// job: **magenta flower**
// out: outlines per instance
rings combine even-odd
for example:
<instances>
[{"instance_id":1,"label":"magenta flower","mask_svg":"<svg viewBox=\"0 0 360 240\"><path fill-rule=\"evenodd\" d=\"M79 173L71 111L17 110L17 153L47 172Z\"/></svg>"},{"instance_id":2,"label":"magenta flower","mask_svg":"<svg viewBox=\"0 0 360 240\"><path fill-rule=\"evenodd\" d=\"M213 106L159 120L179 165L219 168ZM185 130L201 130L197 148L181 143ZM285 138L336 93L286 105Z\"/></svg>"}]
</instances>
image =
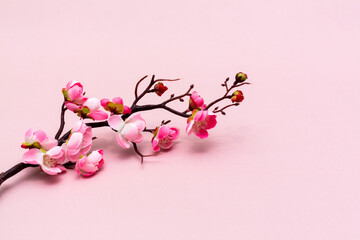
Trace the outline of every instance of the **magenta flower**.
<instances>
[{"instance_id":1,"label":"magenta flower","mask_svg":"<svg viewBox=\"0 0 360 240\"><path fill-rule=\"evenodd\" d=\"M66 87L62 89L62 92L65 98L66 102L70 102L77 105L81 106L87 99L88 98L84 97L83 91L83 87L81 83L74 81L72 81L67 83Z\"/></svg>"},{"instance_id":2,"label":"magenta flower","mask_svg":"<svg viewBox=\"0 0 360 240\"><path fill-rule=\"evenodd\" d=\"M47 137L46 133L42 130L35 130L31 128L32 129L27 130L25 134L25 142L20 146L23 148L27 149L31 148L35 148L49 150L54 147L57 146L57 140L53 138L49 137Z\"/></svg>"},{"instance_id":3,"label":"magenta flower","mask_svg":"<svg viewBox=\"0 0 360 240\"><path fill-rule=\"evenodd\" d=\"M208 137L208 132L207 130L215 127L217 123L216 119L216 115L212 115L208 114L208 111L200 111L194 110L191 117L189 117L187 121L188 123L186 129L187 134L189 135L193 133L200 138L203 139Z\"/></svg>"},{"instance_id":4,"label":"magenta flower","mask_svg":"<svg viewBox=\"0 0 360 240\"><path fill-rule=\"evenodd\" d=\"M73 103L67 103L66 107L70 110L77 114L80 117L84 119L86 118L90 118L93 120L105 120L108 118L108 114L105 112L99 109L100 107L100 102L98 99L94 98L89 98L82 104L84 105L79 106Z\"/></svg>"},{"instance_id":5,"label":"magenta flower","mask_svg":"<svg viewBox=\"0 0 360 240\"><path fill-rule=\"evenodd\" d=\"M65 171L65 169L62 165L65 161L65 155L64 151L61 147L57 146L55 146L48 151L36 149L36 148L31 149L24 154L23 158L23 162L29 164L31 164L40 165L41 169L46 173L50 175L55 175L64 171Z\"/></svg>"},{"instance_id":6,"label":"magenta flower","mask_svg":"<svg viewBox=\"0 0 360 240\"><path fill-rule=\"evenodd\" d=\"M63 146L65 150L68 161L72 162L76 162L80 157L80 156L84 155L88 153L91 147L92 143L92 128L87 126L83 121L78 121L74 126L72 130L72 132L69 138Z\"/></svg>"},{"instance_id":7,"label":"magenta flower","mask_svg":"<svg viewBox=\"0 0 360 240\"><path fill-rule=\"evenodd\" d=\"M157 127L154 132L154 136L152 139L152 146L155 152L156 151L157 153L160 149L170 149L173 145L173 141L178 137L179 133L179 129L177 128L169 128L168 126L164 125L163 126Z\"/></svg>"},{"instance_id":8,"label":"magenta flower","mask_svg":"<svg viewBox=\"0 0 360 240\"><path fill-rule=\"evenodd\" d=\"M108 119L109 126L113 129L118 132L117 137L117 141L119 145L125 148L130 148L130 144L131 142L136 143L140 143L143 139L143 137L141 133L145 128L146 124L145 125L145 120L141 117L140 113L136 113L131 115L124 121L119 115L114 115L110 116L109 121Z\"/></svg>"},{"instance_id":9,"label":"magenta flower","mask_svg":"<svg viewBox=\"0 0 360 240\"><path fill-rule=\"evenodd\" d=\"M124 105L123 102L122 98L118 97L114 98L113 98L111 102L109 99L105 98L101 100L101 106L106 110L112 113L113 114L129 114L131 113L131 109L127 106Z\"/></svg>"},{"instance_id":10,"label":"magenta flower","mask_svg":"<svg viewBox=\"0 0 360 240\"><path fill-rule=\"evenodd\" d=\"M191 94L189 101L189 110L191 111L195 109L205 110L206 106L202 97L195 91Z\"/></svg>"},{"instance_id":11,"label":"magenta flower","mask_svg":"<svg viewBox=\"0 0 360 240\"><path fill-rule=\"evenodd\" d=\"M86 176L90 176L94 174L102 166L104 162L103 157L103 150L97 150L99 151L94 151L88 155L80 157L80 158L76 163L75 168L76 172L80 175Z\"/></svg>"}]
</instances>

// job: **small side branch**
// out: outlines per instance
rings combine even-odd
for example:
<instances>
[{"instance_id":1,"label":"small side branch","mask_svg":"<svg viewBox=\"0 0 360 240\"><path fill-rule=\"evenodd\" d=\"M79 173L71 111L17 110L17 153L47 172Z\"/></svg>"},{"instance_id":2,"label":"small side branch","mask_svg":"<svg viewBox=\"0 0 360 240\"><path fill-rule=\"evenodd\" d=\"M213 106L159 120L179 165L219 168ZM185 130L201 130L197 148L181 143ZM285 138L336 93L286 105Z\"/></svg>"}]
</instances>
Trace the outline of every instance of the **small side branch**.
<instances>
[{"instance_id":1,"label":"small side branch","mask_svg":"<svg viewBox=\"0 0 360 240\"><path fill-rule=\"evenodd\" d=\"M135 151L141 158L141 164L143 164L143 161L145 157L149 157L153 155L145 155L140 152L138 148L136 143L132 143Z\"/></svg>"},{"instance_id":2,"label":"small side branch","mask_svg":"<svg viewBox=\"0 0 360 240\"><path fill-rule=\"evenodd\" d=\"M62 105L61 109L61 113L60 126L55 136L55 139L58 140L64 129L65 123L65 113L67 109L65 105L65 100L64 103Z\"/></svg>"},{"instance_id":3,"label":"small side branch","mask_svg":"<svg viewBox=\"0 0 360 240\"><path fill-rule=\"evenodd\" d=\"M145 76L138 81L135 88L135 97L137 100L138 96L138 89L139 85L144 79L148 77L148 75Z\"/></svg>"},{"instance_id":4,"label":"small side branch","mask_svg":"<svg viewBox=\"0 0 360 240\"><path fill-rule=\"evenodd\" d=\"M228 95L230 92L232 90L243 85L250 84L250 83L245 82L243 83L232 85L229 89L227 84L228 78L227 78L222 85L223 86L227 89L226 90L225 94L221 97L208 104L205 110L207 110L215 104L225 99L229 99L233 96L232 95Z\"/></svg>"},{"instance_id":5,"label":"small side branch","mask_svg":"<svg viewBox=\"0 0 360 240\"><path fill-rule=\"evenodd\" d=\"M213 113L216 113L220 112L224 115L225 115L227 114L223 111L226 109L233 106L237 106L240 104L238 103L233 103L235 104L230 104L220 109L216 108L214 109Z\"/></svg>"}]
</instances>

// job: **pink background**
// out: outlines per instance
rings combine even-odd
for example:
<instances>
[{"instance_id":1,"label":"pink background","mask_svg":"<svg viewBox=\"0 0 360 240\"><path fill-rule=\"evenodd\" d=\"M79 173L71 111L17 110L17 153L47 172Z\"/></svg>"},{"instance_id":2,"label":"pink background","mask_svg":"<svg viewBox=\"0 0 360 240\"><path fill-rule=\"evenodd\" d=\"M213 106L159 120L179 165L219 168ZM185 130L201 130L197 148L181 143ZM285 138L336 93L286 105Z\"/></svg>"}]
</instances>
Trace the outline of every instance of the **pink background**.
<instances>
[{"instance_id":1,"label":"pink background","mask_svg":"<svg viewBox=\"0 0 360 240\"><path fill-rule=\"evenodd\" d=\"M20 161L24 152L20 147L24 133L30 127L41 128L53 136L58 128L62 97L61 88L70 80L82 81L88 95L100 98L122 96L129 105L133 100L133 89L136 81L146 74L155 74L160 78L182 78L182 82L167 84L171 88L164 98L171 93L183 93L192 82L200 94L209 101L224 93L219 84L226 78L241 70L247 73L253 85L244 87L245 100L240 107L229 110L227 116L218 116L218 126L210 132L210 137L205 141L184 135L185 120L161 110L144 114L149 127L154 126L164 119L170 119L183 130L180 139L173 149L147 160L152 161L141 166L137 155L116 145L114 133L108 129L97 129L93 131L98 138L94 144L94 149L105 148L105 165L97 175L89 179L79 178L73 170L56 177L48 176L36 169L27 169L4 183L0 190L0 239L187 239L274 239L279 240L328 239L360 239L360 154L359 69L360 51L360 4L359 0L251 1L222 0L134 1L98 1L0 0L0 73L2 98L0 128L1 170L6 170ZM146 153L151 152L148 139L139 147ZM76 118L67 113L68 129ZM145 102L154 102L162 99L148 97Z\"/></svg>"}]
</instances>

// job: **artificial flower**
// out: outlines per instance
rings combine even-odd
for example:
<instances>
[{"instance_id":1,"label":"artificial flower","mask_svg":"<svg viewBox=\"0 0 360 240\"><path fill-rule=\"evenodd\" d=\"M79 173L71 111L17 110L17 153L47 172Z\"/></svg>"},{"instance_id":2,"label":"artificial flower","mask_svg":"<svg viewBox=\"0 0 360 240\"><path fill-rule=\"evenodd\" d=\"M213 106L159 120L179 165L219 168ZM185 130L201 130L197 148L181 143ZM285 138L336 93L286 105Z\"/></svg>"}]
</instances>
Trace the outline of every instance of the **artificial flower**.
<instances>
[{"instance_id":1,"label":"artificial flower","mask_svg":"<svg viewBox=\"0 0 360 240\"><path fill-rule=\"evenodd\" d=\"M171 127L171 128L165 125L162 126L158 127L157 127L154 132L154 136L152 139L152 146L154 150L156 152L160 150L160 148L163 149L170 149L173 145L173 141L178 137L179 133L179 129L177 128Z\"/></svg>"},{"instance_id":2,"label":"artificial flower","mask_svg":"<svg viewBox=\"0 0 360 240\"><path fill-rule=\"evenodd\" d=\"M46 173L50 175L55 175L64 171L65 171L65 169L62 165L65 161L65 155L64 151L61 147L57 146L54 147L47 151L34 148L29 150L24 154L23 158L23 162L29 164L40 165L41 169Z\"/></svg>"},{"instance_id":3,"label":"artificial flower","mask_svg":"<svg viewBox=\"0 0 360 240\"><path fill-rule=\"evenodd\" d=\"M81 156L77 162L76 163L75 168L76 172L80 175L86 176L90 176L94 174L102 166L104 162L103 157L103 150L96 150L98 151L93 151L93 152L86 156Z\"/></svg>"},{"instance_id":4,"label":"artificial flower","mask_svg":"<svg viewBox=\"0 0 360 240\"><path fill-rule=\"evenodd\" d=\"M124 121L119 115L114 115L110 116L109 121L108 119L109 126L113 129L119 133L115 136L117 136L117 140L118 144L125 148L130 148L130 144L131 142L136 143L140 143L143 139L143 137L141 133L145 128L146 124L145 125L145 120L141 117L140 113L136 113L131 115Z\"/></svg>"},{"instance_id":5,"label":"artificial flower","mask_svg":"<svg viewBox=\"0 0 360 240\"><path fill-rule=\"evenodd\" d=\"M217 123L216 119L216 115L212 115L207 112L209 111L202 111L194 110L191 117L189 117L187 121L188 123L186 129L187 134L189 135L193 133L200 138L203 139L208 137L208 130L215 127Z\"/></svg>"},{"instance_id":6,"label":"artificial flower","mask_svg":"<svg viewBox=\"0 0 360 240\"><path fill-rule=\"evenodd\" d=\"M57 146L57 140L53 138L47 136L47 135L43 130L39 129L40 130L35 130L31 128L32 129L27 130L25 134L25 141L21 146L21 147L26 149L33 148L43 149L48 150L55 146Z\"/></svg>"},{"instance_id":7,"label":"artificial flower","mask_svg":"<svg viewBox=\"0 0 360 240\"><path fill-rule=\"evenodd\" d=\"M62 89L62 92L65 98L66 102L70 102L77 105L82 105L87 99L88 98L84 97L83 91L83 87L81 83L80 82L72 81L67 83L66 87Z\"/></svg>"},{"instance_id":8,"label":"artificial flower","mask_svg":"<svg viewBox=\"0 0 360 240\"><path fill-rule=\"evenodd\" d=\"M118 97L114 98L113 98L111 102L109 99L105 98L101 100L101 106L106 110L112 113L113 114L129 114L131 113L131 109L127 106L124 105L123 102L122 98Z\"/></svg>"},{"instance_id":9,"label":"artificial flower","mask_svg":"<svg viewBox=\"0 0 360 240\"><path fill-rule=\"evenodd\" d=\"M80 156L84 155L88 153L91 147L92 143L92 128L86 125L83 121L79 120L74 126L70 135L69 139L63 144L63 148L65 149L67 159L71 162L76 162L80 157Z\"/></svg>"},{"instance_id":10,"label":"artificial flower","mask_svg":"<svg viewBox=\"0 0 360 240\"><path fill-rule=\"evenodd\" d=\"M82 118L90 118L93 120L105 120L108 118L108 114L100 109L100 101L96 98L89 98L80 106L77 105L72 103L69 103L66 105L68 109L72 111Z\"/></svg>"}]
</instances>

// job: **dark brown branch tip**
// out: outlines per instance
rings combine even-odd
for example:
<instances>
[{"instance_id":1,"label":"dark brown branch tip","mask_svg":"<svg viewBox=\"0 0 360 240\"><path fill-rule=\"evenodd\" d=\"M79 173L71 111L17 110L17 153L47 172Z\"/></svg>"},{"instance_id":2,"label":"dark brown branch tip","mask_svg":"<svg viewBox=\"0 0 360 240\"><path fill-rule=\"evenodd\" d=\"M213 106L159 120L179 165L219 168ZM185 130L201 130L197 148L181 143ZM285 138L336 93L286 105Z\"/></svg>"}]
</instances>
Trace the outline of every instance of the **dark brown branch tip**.
<instances>
[{"instance_id":1,"label":"dark brown branch tip","mask_svg":"<svg viewBox=\"0 0 360 240\"><path fill-rule=\"evenodd\" d=\"M4 172L0 173L0 187L1 185L4 181L3 178Z\"/></svg>"},{"instance_id":2,"label":"dark brown branch tip","mask_svg":"<svg viewBox=\"0 0 360 240\"><path fill-rule=\"evenodd\" d=\"M161 125L166 125L170 123L172 121L170 120L166 120L168 121L163 120L161 123Z\"/></svg>"}]
</instances>

